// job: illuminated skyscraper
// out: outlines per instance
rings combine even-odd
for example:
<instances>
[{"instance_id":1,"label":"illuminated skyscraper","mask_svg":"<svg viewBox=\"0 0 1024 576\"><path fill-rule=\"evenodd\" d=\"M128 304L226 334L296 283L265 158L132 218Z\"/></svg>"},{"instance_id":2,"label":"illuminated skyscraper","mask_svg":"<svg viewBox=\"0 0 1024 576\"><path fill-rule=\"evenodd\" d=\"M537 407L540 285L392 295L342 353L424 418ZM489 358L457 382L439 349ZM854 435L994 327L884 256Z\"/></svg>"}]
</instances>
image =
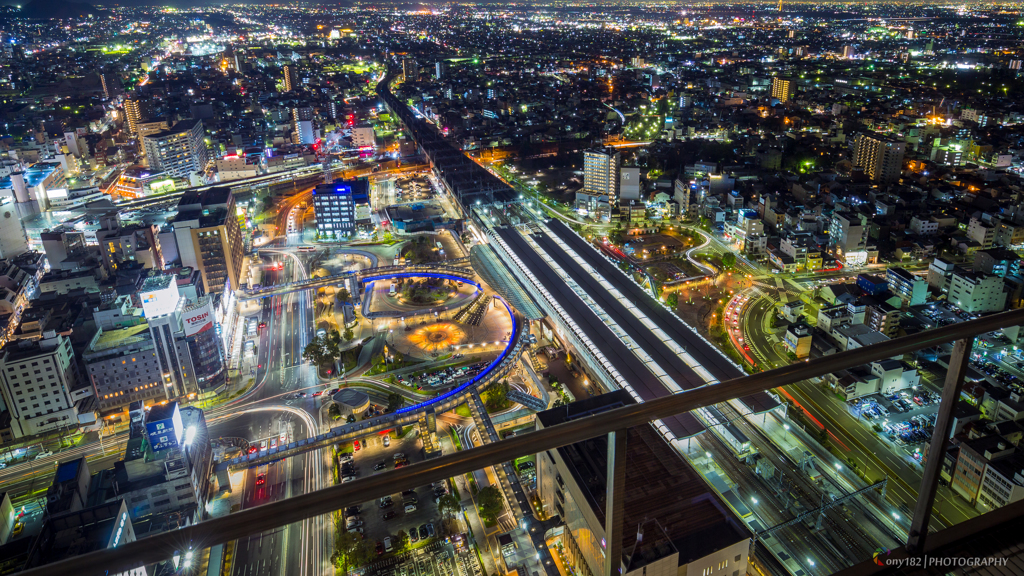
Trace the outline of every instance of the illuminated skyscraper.
<instances>
[{"instance_id":1,"label":"illuminated skyscraper","mask_svg":"<svg viewBox=\"0 0 1024 576\"><path fill-rule=\"evenodd\" d=\"M584 192L596 195L607 195L610 204L614 203L619 191L621 158L620 152L612 149L597 149L584 151Z\"/></svg>"},{"instance_id":2,"label":"illuminated skyscraper","mask_svg":"<svg viewBox=\"0 0 1024 576\"><path fill-rule=\"evenodd\" d=\"M291 92L297 88L298 84L295 66L291 65L286 65L283 68L284 77L283 79L285 92Z\"/></svg>"},{"instance_id":3,"label":"illuminated skyscraper","mask_svg":"<svg viewBox=\"0 0 1024 576\"><path fill-rule=\"evenodd\" d=\"M855 137L853 156L853 164L863 168L872 181L883 183L890 183L899 180L906 146L905 142L886 138L876 134L859 134Z\"/></svg>"},{"instance_id":4,"label":"illuminated skyscraper","mask_svg":"<svg viewBox=\"0 0 1024 576\"><path fill-rule=\"evenodd\" d=\"M780 103L786 103L791 99L795 91L795 82L789 79L779 77L775 77L772 79L771 90L771 97L778 99Z\"/></svg>"}]
</instances>

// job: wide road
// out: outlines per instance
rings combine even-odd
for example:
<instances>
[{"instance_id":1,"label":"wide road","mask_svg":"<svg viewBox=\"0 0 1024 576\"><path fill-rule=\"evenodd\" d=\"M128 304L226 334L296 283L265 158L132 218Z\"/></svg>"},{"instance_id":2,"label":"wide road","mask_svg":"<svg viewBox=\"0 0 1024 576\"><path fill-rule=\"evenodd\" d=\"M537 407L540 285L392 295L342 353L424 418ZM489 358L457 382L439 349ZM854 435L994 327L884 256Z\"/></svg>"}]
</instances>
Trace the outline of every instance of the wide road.
<instances>
[{"instance_id":1,"label":"wide road","mask_svg":"<svg viewBox=\"0 0 1024 576\"><path fill-rule=\"evenodd\" d=\"M286 441L296 441L320 432L319 407L321 400L310 393L306 398L295 398L289 392L318 387L314 369L301 359L302 350L312 337L313 321L309 297L306 291L262 300L261 320L267 324L260 334L259 361L253 388L246 394L230 404L210 411L211 419L232 421L232 431L212 430L218 436L242 436L254 441L279 439L282 433L287 434ZM329 518L321 516L282 528L269 534L265 533L237 541L233 575L252 576L282 574L282 565L297 568L295 574L315 576L331 574L330 556L333 551L333 526ZM318 450L244 473L242 506L246 508L326 487L330 480L329 460ZM308 279L305 263L297 253L264 254L267 260L275 259L283 264L282 269L268 272L267 285ZM265 479L257 485L257 476Z\"/></svg>"}]
</instances>

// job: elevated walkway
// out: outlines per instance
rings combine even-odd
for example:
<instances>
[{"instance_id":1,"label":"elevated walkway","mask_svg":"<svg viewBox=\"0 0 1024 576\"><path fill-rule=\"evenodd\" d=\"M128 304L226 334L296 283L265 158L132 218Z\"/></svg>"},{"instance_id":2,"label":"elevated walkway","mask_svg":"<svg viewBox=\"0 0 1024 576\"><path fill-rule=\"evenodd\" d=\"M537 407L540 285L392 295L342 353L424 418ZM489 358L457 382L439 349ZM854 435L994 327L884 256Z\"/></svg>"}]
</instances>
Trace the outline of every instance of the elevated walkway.
<instances>
[{"instance_id":1,"label":"elevated walkway","mask_svg":"<svg viewBox=\"0 0 1024 576\"><path fill-rule=\"evenodd\" d=\"M447 273L464 277L470 277L474 275L473 269L469 268L470 258L462 258L434 264L378 267L357 271L351 271L339 274L317 278L312 278L280 285L268 286L254 290L239 290L235 292L237 301L244 301L288 294L299 291L333 285L344 286L347 281L361 282L372 278L403 274L410 275L416 273ZM358 292L358 288L349 292L354 293Z\"/></svg>"},{"instance_id":2,"label":"elevated walkway","mask_svg":"<svg viewBox=\"0 0 1024 576\"><path fill-rule=\"evenodd\" d=\"M400 410L396 412L336 427L325 433L275 448L237 457L217 464L214 470L250 468L325 447L335 443L352 441L381 431L401 426L416 425L428 410L433 410L435 414L449 411L470 400L478 387L486 387L489 383L507 376L515 367L521 353L528 344L523 323L505 303L506 309L513 321L512 337L503 351L481 374L452 390L435 398Z\"/></svg>"}]
</instances>

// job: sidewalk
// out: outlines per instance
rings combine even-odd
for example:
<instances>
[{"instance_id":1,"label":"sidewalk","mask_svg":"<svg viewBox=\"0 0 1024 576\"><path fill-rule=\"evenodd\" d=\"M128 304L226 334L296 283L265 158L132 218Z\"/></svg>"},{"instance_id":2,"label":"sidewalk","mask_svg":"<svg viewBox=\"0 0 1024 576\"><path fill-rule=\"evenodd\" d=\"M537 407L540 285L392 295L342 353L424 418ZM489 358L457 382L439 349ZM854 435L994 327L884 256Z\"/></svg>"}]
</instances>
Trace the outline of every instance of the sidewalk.
<instances>
[{"instance_id":1,"label":"sidewalk","mask_svg":"<svg viewBox=\"0 0 1024 576\"><path fill-rule=\"evenodd\" d=\"M455 483L459 493L465 517L471 529L473 541L479 548L484 569L488 575L497 575L499 572L491 551L492 546L477 512L477 508L464 476L455 477Z\"/></svg>"}]
</instances>

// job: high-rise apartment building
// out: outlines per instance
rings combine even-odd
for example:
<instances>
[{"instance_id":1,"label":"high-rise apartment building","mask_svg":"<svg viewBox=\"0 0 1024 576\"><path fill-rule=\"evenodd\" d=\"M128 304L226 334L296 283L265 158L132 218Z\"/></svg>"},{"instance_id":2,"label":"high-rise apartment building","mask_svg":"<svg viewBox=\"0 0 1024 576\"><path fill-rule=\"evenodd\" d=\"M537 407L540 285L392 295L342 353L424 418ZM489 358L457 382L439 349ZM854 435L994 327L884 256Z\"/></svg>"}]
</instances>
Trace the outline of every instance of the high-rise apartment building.
<instances>
[{"instance_id":1,"label":"high-rise apartment building","mask_svg":"<svg viewBox=\"0 0 1024 576\"><path fill-rule=\"evenodd\" d=\"M290 92L298 88L298 84L297 71L295 65L285 65L283 68L283 79L285 92Z\"/></svg>"},{"instance_id":2,"label":"high-rise apartment building","mask_svg":"<svg viewBox=\"0 0 1024 576\"><path fill-rule=\"evenodd\" d=\"M143 140L149 167L153 170L164 171L168 176L188 178L193 174L205 171L210 159L209 151L204 140L204 131L202 121L197 119L189 119L177 123L173 128L146 136Z\"/></svg>"},{"instance_id":3,"label":"high-rise apartment building","mask_svg":"<svg viewBox=\"0 0 1024 576\"><path fill-rule=\"evenodd\" d=\"M584 192L594 195L607 195L609 204L614 204L619 192L621 159L621 153L613 149L593 149L584 152Z\"/></svg>"},{"instance_id":4,"label":"high-rise apartment building","mask_svg":"<svg viewBox=\"0 0 1024 576\"><path fill-rule=\"evenodd\" d=\"M239 282L243 257L243 240L236 212L234 199L229 188L216 187L201 191L193 190L186 192L178 202L178 215L173 222L174 232L182 265L197 268L201 273L206 292L217 294L232 291L240 286Z\"/></svg>"},{"instance_id":5,"label":"high-rise apartment building","mask_svg":"<svg viewBox=\"0 0 1024 576\"><path fill-rule=\"evenodd\" d=\"M906 143L898 140L892 139L876 134L863 134L857 134L854 143L853 164L863 168L872 181L884 184L896 182L900 179Z\"/></svg>"},{"instance_id":6,"label":"high-rise apartment building","mask_svg":"<svg viewBox=\"0 0 1024 576\"><path fill-rule=\"evenodd\" d=\"M129 133L133 135L138 135L138 124L149 117L151 112L151 108L148 101L141 100L138 96L134 96L125 100L124 105L125 115Z\"/></svg>"},{"instance_id":7,"label":"high-rise apartment building","mask_svg":"<svg viewBox=\"0 0 1024 576\"><path fill-rule=\"evenodd\" d=\"M795 92L795 81L790 79L779 77L773 77L771 85L771 97L777 99L782 103L785 103L791 100Z\"/></svg>"},{"instance_id":8,"label":"high-rise apartment building","mask_svg":"<svg viewBox=\"0 0 1024 576\"><path fill-rule=\"evenodd\" d=\"M417 80L418 75L418 65L415 59L410 58L406 58L402 60L403 81L408 82Z\"/></svg>"}]
</instances>

